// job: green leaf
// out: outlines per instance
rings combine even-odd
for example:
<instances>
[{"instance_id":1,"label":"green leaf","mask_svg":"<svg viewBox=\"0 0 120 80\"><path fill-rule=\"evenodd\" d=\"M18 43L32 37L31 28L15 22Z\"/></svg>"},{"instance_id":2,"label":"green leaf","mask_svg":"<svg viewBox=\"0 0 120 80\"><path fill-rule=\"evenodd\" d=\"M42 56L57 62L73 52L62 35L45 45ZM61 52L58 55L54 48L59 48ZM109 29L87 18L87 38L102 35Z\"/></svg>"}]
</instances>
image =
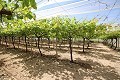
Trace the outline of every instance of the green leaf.
<instances>
[{"instance_id":1,"label":"green leaf","mask_svg":"<svg viewBox=\"0 0 120 80\"><path fill-rule=\"evenodd\" d=\"M0 4L0 11L3 7L2 4L1 6Z\"/></svg>"},{"instance_id":2,"label":"green leaf","mask_svg":"<svg viewBox=\"0 0 120 80\"><path fill-rule=\"evenodd\" d=\"M11 0L8 0L8 2L11 2Z\"/></svg>"},{"instance_id":3,"label":"green leaf","mask_svg":"<svg viewBox=\"0 0 120 80\"><path fill-rule=\"evenodd\" d=\"M16 9L20 6L18 4L15 4L15 9Z\"/></svg>"},{"instance_id":4,"label":"green leaf","mask_svg":"<svg viewBox=\"0 0 120 80\"><path fill-rule=\"evenodd\" d=\"M24 9L25 5L24 0L22 3L22 6Z\"/></svg>"},{"instance_id":5,"label":"green leaf","mask_svg":"<svg viewBox=\"0 0 120 80\"><path fill-rule=\"evenodd\" d=\"M18 15L17 18L19 19L23 19L23 16L22 15Z\"/></svg>"},{"instance_id":6,"label":"green leaf","mask_svg":"<svg viewBox=\"0 0 120 80\"><path fill-rule=\"evenodd\" d=\"M7 16L7 19L10 20L12 19L12 16Z\"/></svg>"},{"instance_id":7,"label":"green leaf","mask_svg":"<svg viewBox=\"0 0 120 80\"><path fill-rule=\"evenodd\" d=\"M27 18L32 19L33 18L32 14L28 13L27 12L26 17L29 17Z\"/></svg>"},{"instance_id":8,"label":"green leaf","mask_svg":"<svg viewBox=\"0 0 120 80\"><path fill-rule=\"evenodd\" d=\"M32 8L37 9L36 3L35 0L30 0L31 7L34 7Z\"/></svg>"},{"instance_id":9,"label":"green leaf","mask_svg":"<svg viewBox=\"0 0 120 80\"><path fill-rule=\"evenodd\" d=\"M26 7L27 6L28 8L29 4L29 0L23 0L23 1Z\"/></svg>"}]
</instances>

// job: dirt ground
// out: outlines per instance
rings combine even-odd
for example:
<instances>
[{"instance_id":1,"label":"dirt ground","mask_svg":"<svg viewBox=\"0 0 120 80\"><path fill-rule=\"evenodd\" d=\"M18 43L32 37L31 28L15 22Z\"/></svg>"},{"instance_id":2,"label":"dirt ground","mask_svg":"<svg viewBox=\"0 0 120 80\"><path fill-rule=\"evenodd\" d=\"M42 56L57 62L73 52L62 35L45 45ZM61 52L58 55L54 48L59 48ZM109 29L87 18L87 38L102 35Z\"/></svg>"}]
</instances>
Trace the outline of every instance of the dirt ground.
<instances>
[{"instance_id":1,"label":"dirt ground","mask_svg":"<svg viewBox=\"0 0 120 80\"><path fill-rule=\"evenodd\" d=\"M49 50L46 48L42 50L43 56L39 56L41 55L34 53L36 52L32 52L24 53L26 52L22 49L13 49L11 48L5 49L5 46L1 46L0 44L0 80L120 80L120 52L115 51L100 43L95 43L88 49L86 49L86 53L82 53L82 49L74 48L73 55L74 63L70 63L70 55L68 50L58 50L58 54L57 58L54 54L55 54L55 50ZM78 50L80 51L77 51Z\"/></svg>"}]
</instances>

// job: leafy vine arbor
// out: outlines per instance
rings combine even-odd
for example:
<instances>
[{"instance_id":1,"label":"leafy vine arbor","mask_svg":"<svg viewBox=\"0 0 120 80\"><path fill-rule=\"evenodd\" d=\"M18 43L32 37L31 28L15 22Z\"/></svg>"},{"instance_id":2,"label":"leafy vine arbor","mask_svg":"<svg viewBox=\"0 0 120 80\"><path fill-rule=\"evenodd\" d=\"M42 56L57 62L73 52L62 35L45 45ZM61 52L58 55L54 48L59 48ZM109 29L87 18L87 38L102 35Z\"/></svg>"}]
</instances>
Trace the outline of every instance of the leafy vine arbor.
<instances>
[{"instance_id":1,"label":"leafy vine arbor","mask_svg":"<svg viewBox=\"0 0 120 80\"><path fill-rule=\"evenodd\" d=\"M58 42L61 42L59 41L65 39L68 41L69 45L70 54L71 58L70 58L72 63L73 61L72 52L72 47L73 39L76 38L83 38L83 53L84 51L85 39L88 39L88 48L89 46L89 41L92 37L93 39L95 35L96 23L98 22L94 19L89 21L85 21L79 22L74 18L71 19L67 17L62 18L58 17L57 17L50 19L43 19L38 21L26 22L30 20L30 19L34 20L35 18L35 16L31 11L32 8L36 9L36 5L35 0L10 0L6 1L4 0L0 0L0 8L1 22L4 24L1 24L0 38L0 42L1 40L5 40L1 42L5 42L7 48L9 39L7 38L11 39L11 42L13 46L13 48L16 48L16 40L18 43L18 49L20 45L23 40L24 42L25 47L27 52L29 43L28 39L32 36L36 39L37 37L37 46L41 55L42 55L42 50L41 52L42 44L42 38L46 38L48 39L48 43L50 43L50 39L55 39L55 44L56 55L58 55L58 51L57 53L58 47ZM40 43L40 38L41 40L41 44ZM21 40L22 37L22 41ZM40 48L40 44L41 46ZM10 42L9 43L10 45ZM50 45L49 46L50 48Z\"/></svg>"},{"instance_id":2,"label":"leafy vine arbor","mask_svg":"<svg viewBox=\"0 0 120 80\"><path fill-rule=\"evenodd\" d=\"M98 20L97 19L93 19L88 21L86 20L83 21L78 23L77 29L78 35L77 33L78 38L82 38L83 40L83 52L85 52L85 43L87 39L87 46L88 44L87 49L90 45L89 46L90 42L90 39L93 39L98 38L97 32L98 33L96 29L97 29L98 26L97 25ZM100 31L102 30L100 29L99 29Z\"/></svg>"},{"instance_id":3,"label":"leafy vine arbor","mask_svg":"<svg viewBox=\"0 0 120 80\"><path fill-rule=\"evenodd\" d=\"M72 39L75 38L78 33L77 32L77 22L75 18L72 19L68 18L64 18L63 21L63 23L61 27L61 34L62 38L63 38L67 39L69 44L70 53L71 59L70 57L71 61L72 62L73 62L72 51Z\"/></svg>"},{"instance_id":4,"label":"leafy vine arbor","mask_svg":"<svg viewBox=\"0 0 120 80\"><path fill-rule=\"evenodd\" d=\"M0 43L6 44L6 47L11 44L12 44L13 48L16 48L16 41L18 45L18 48L20 48L21 44L24 42L26 53L28 50L28 44L33 42L29 42L29 38L36 39L36 47L38 48L39 52L41 55L42 57L42 50L41 50L43 42L42 39L44 38L48 39L48 45L50 49L51 45L50 47L50 41L55 40L55 46L54 48L56 52L56 55L58 55L58 43L64 39L66 39L67 40L69 45L70 55L71 62L73 62L72 52L73 52L72 46L73 44L73 39L76 38L82 38L83 40L83 51L84 53L85 43L87 39L88 46L86 47L89 47L90 39L94 38L98 38L99 36L104 35L105 31L106 31L106 27L103 26L105 25L98 25L97 22L99 22L95 19L89 20L90 21L85 20L81 22L78 22L75 18L61 17L55 17L51 19L43 19L36 21L33 20L35 19L35 15L30 11L32 7L33 8L36 9L36 4L34 0L17 0L19 1L9 0L8 2L1 0L0 1L0 7L1 13L0 11L1 19L3 24L0 25ZM3 9L7 11L7 10L11 12L12 15L8 15L4 13L3 14ZM31 18L33 21L29 21ZM9 39L11 40L8 40Z\"/></svg>"},{"instance_id":5,"label":"leafy vine arbor","mask_svg":"<svg viewBox=\"0 0 120 80\"><path fill-rule=\"evenodd\" d=\"M114 50L118 49L116 48L120 46L118 46L120 43L119 42L120 34L120 30L116 30L118 31L108 31L106 35L103 36L104 42L104 44L110 45L111 48L114 48ZM114 40L115 38L115 42ZM109 40L110 40L110 41L109 42Z\"/></svg>"},{"instance_id":6,"label":"leafy vine arbor","mask_svg":"<svg viewBox=\"0 0 120 80\"><path fill-rule=\"evenodd\" d=\"M98 29L100 32L101 28L99 29L99 28L97 29L97 24L96 26L97 21L94 19L89 21L85 21L79 22L74 18L62 17L64 18L58 17L54 17L56 18L48 19L42 19L38 21L27 22L23 22L23 21L19 19L15 20L12 21L7 24L7 27L2 28L1 26L0 30L1 28L0 36L5 38L4 39L7 46L7 38L10 37L11 37L11 41L14 48L16 48L15 46L15 42L18 41L18 48L21 43L21 38L25 39L24 40L26 51L27 53L28 43L31 43L28 40L32 35L34 40L35 39L37 38L37 46L42 57L42 52L41 50L42 46L40 48L40 45L42 45L42 41L40 43L40 39L44 38L48 39L48 44L49 44L51 40L55 40L56 48L55 46L56 55L58 55L58 51L57 53L58 47L58 42L59 42L64 39L66 39L67 40L69 45L70 55L71 62L73 62L72 52L72 47L73 39L76 38L83 38L83 43L84 43L85 43L84 39L89 39L96 38L97 32ZM50 49L50 45L48 45L49 47ZM86 44L83 44L83 47L84 45ZM18 40L17 39L18 36ZM84 51L84 47L83 48Z\"/></svg>"},{"instance_id":7,"label":"leafy vine arbor","mask_svg":"<svg viewBox=\"0 0 120 80\"><path fill-rule=\"evenodd\" d=\"M120 38L120 30L114 30L112 25L100 24L97 28L98 29L98 31L100 34L98 34L98 35L100 39L103 39L103 43L106 44L112 48L114 48L114 51L116 48L119 48L119 46L120 44L119 44L119 38ZM99 29L98 28L99 28ZM101 29L101 30L100 29ZM100 30L100 31L99 31Z\"/></svg>"},{"instance_id":8,"label":"leafy vine arbor","mask_svg":"<svg viewBox=\"0 0 120 80\"><path fill-rule=\"evenodd\" d=\"M42 37L43 38L46 37L44 38L49 38L50 37L49 32L49 28L48 30L49 26L47 23L47 20L45 19L43 20L32 22L32 25L30 22L31 26L30 29L31 27L31 35L35 36L36 37L38 41L37 44L39 51L42 57L42 53L40 47L40 38L42 43ZM41 48L42 46L42 45L41 43Z\"/></svg>"}]
</instances>

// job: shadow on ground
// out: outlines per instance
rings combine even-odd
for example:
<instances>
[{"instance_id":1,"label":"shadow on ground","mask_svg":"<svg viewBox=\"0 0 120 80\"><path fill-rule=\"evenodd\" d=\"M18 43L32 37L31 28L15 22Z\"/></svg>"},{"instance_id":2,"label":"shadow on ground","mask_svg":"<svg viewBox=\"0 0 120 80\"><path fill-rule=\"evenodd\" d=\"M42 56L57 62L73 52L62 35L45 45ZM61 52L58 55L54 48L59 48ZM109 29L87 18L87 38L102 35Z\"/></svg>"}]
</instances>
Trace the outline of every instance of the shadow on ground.
<instances>
[{"instance_id":1,"label":"shadow on ground","mask_svg":"<svg viewBox=\"0 0 120 80\"><path fill-rule=\"evenodd\" d=\"M116 72L114 68L109 66L105 66L97 62L95 62L92 60L90 60L84 61L79 58L78 58L73 62L75 63L70 63L70 60L64 59L60 60L58 55L57 57L53 55L45 55L41 56L38 54L34 54L31 52L25 53L25 51L21 49L0 49L1 53L0 54L7 54L11 53L11 55L17 55L17 57L12 58L15 59L21 59L23 60L19 63L23 63L24 64L24 68L33 76L30 77L38 77L40 79L44 78L42 77L47 77L48 75L56 79L56 80L60 79L65 80L80 80L89 79L94 80L92 79L100 80L104 80L102 79L109 80L120 80L120 75ZM92 55L90 56L95 57L97 56L93 56ZM98 55L101 57L104 57L102 56Z\"/></svg>"}]
</instances>

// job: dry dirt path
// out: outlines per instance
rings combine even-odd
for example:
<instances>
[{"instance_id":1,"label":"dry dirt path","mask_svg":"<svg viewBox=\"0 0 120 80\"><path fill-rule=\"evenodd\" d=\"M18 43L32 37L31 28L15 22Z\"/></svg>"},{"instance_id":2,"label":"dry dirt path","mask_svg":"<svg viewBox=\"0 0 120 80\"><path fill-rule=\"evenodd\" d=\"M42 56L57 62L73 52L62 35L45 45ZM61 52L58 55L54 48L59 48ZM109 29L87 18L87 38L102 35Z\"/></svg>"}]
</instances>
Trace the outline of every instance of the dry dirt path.
<instances>
[{"instance_id":1,"label":"dry dirt path","mask_svg":"<svg viewBox=\"0 0 120 80\"><path fill-rule=\"evenodd\" d=\"M4 46L0 46L0 64L3 64L1 65L0 66L0 80L120 80L120 52L115 51L100 43L96 43L89 49L88 49L86 53L78 52L74 51L73 54L73 56L75 63L70 63L69 58L69 52L67 51L63 53L62 52L58 52L59 56L57 57L53 56L55 55L49 55L55 52L53 51L46 51L45 53L45 50L43 51L45 55L42 56L36 55L30 52L26 53L21 49L5 49L5 47Z\"/></svg>"}]
</instances>

